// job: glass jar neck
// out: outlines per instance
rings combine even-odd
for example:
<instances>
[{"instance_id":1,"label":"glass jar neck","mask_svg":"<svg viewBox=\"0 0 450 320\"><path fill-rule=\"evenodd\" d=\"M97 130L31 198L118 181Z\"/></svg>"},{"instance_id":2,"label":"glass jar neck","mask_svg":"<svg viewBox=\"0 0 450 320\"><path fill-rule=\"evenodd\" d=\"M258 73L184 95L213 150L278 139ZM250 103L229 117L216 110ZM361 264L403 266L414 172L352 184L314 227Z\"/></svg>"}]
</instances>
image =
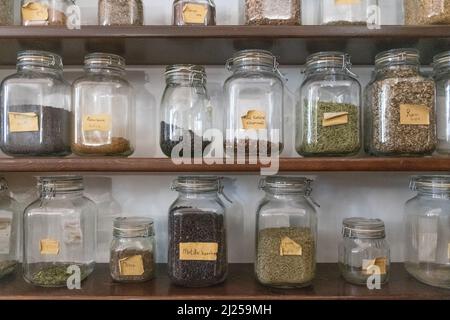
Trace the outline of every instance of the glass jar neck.
<instances>
[{"instance_id":1,"label":"glass jar neck","mask_svg":"<svg viewBox=\"0 0 450 320\"><path fill-rule=\"evenodd\" d=\"M240 64L242 65L238 65L234 66L233 71L234 73L247 72L270 72L274 74L276 74L276 70L273 65L263 65L265 64L257 65L253 65Z\"/></svg>"},{"instance_id":2,"label":"glass jar neck","mask_svg":"<svg viewBox=\"0 0 450 320\"><path fill-rule=\"evenodd\" d=\"M270 199L279 200L306 200L308 197L304 191L300 191L294 192L296 191L291 192L270 191L266 190L266 198Z\"/></svg>"},{"instance_id":3,"label":"glass jar neck","mask_svg":"<svg viewBox=\"0 0 450 320\"><path fill-rule=\"evenodd\" d=\"M340 75L344 75L351 76L352 74L346 69L341 66L337 66L333 67L326 67L308 68L304 71L306 76L311 76L319 74L325 74Z\"/></svg>"},{"instance_id":4,"label":"glass jar neck","mask_svg":"<svg viewBox=\"0 0 450 320\"><path fill-rule=\"evenodd\" d=\"M418 197L422 198L439 199L446 199L444 200L450 199L450 190L434 191L433 192L425 190L417 190L418 194Z\"/></svg>"},{"instance_id":5,"label":"glass jar neck","mask_svg":"<svg viewBox=\"0 0 450 320\"><path fill-rule=\"evenodd\" d=\"M394 64L378 65L377 64L375 68L376 72L386 73L393 72L401 72L415 74L419 73L420 67L420 65L415 63L405 63L401 64Z\"/></svg>"},{"instance_id":6,"label":"glass jar neck","mask_svg":"<svg viewBox=\"0 0 450 320\"><path fill-rule=\"evenodd\" d=\"M198 192L189 190L178 190L179 196L180 198L191 199L219 199L219 196L217 190L207 191Z\"/></svg>"},{"instance_id":7,"label":"glass jar neck","mask_svg":"<svg viewBox=\"0 0 450 320\"><path fill-rule=\"evenodd\" d=\"M121 77L125 75L125 70L120 68L115 68L108 66L101 66L95 65L97 66L85 66L85 72L89 74L109 75L112 76L121 76Z\"/></svg>"},{"instance_id":8,"label":"glass jar neck","mask_svg":"<svg viewBox=\"0 0 450 320\"><path fill-rule=\"evenodd\" d=\"M167 85L176 86L195 87L199 87L204 88L206 84L206 81L202 78L191 77L184 75L182 76L171 76L166 79L166 81Z\"/></svg>"},{"instance_id":9,"label":"glass jar neck","mask_svg":"<svg viewBox=\"0 0 450 320\"><path fill-rule=\"evenodd\" d=\"M22 64L17 66L17 71L20 72L27 72L25 71L44 73L48 73L57 75L61 75L63 72L63 70L58 68L51 67L43 65L27 64Z\"/></svg>"},{"instance_id":10,"label":"glass jar neck","mask_svg":"<svg viewBox=\"0 0 450 320\"><path fill-rule=\"evenodd\" d=\"M78 198L83 196L83 190L75 191L65 191L45 190L41 190L40 193L40 197L41 199L50 200L55 199L53 200L61 199L65 199Z\"/></svg>"}]
</instances>

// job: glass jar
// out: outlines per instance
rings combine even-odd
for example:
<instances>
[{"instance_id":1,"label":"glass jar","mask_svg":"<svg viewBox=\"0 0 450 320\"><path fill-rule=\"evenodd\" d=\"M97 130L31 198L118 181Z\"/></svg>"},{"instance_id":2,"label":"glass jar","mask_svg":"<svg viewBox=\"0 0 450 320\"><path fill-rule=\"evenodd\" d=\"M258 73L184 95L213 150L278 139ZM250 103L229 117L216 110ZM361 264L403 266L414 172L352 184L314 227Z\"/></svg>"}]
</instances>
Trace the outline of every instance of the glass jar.
<instances>
[{"instance_id":1,"label":"glass jar","mask_svg":"<svg viewBox=\"0 0 450 320\"><path fill-rule=\"evenodd\" d=\"M14 199L10 197L7 181L2 177L0 177L0 279L14 271L18 262L19 239L18 235L19 231L20 220L19 205Z\"/></svg>"},{"instance_id":2,"label":"glass jar","mask_svg":"<svg viewBox=\"0 0 450 320\"><path fill-rule=\"evenodd\" d=\"M390 270L390 248L386 238L385 229L385 225L383 221L379 219L355 218L348 218L343 221L343 227L342 232L343 236L343 240L339 245L339 265L340 271L344 279L350 283L358 285L367 285L373 275L379 275L379 283L384 284L388 281Z\"/></svg>"},{"instance_id":3,"label":"glass jar","mask_svg":"<svg viewBox=\"0 0 450 320\"><path fill-rule=\"evenodd\" d=\"M301 22L301 0L245 0L245 12L246 24L251 25L299 25Z\"/></svg>"},{"instance_id":4,"label":"glass jar","mask_svg":"<svg viewBox=\"0 0 450 320\"><path fill-rule=\"evenodd\" d=\"M216 9L215 4L213 0L174 0L173 5L173 25L179 26L190 25L202 25L207 26L212 25L216 25Z\"/></svg>"},{"instance_id":5,"label":"glass jar","mask_svg":"<svg viewBox=\"0 0 450 320\"><path fill-rule=\"evenodd\" d=\"M28 206L24 213L24 236L23 273L26 281L37 286L50 287L62 287L68 285L72 274L79 276L78 280L82 281L94 271L96 248L96 221L97 209L94 203L83 195L83 178L78 176L50 176L39 178L38 183L40 198Z\"/></svg>"},{"instance_id":6,"label":"glass jar","mask_svg":"<svg viewBox=\"0 0 450 320\"><path fill-rule=\"evenodd\" d=\"M113 234L114 238L111 244L110 257L110 266L111 276L114 281L121 282L144 282L153 278L155 271L155 237L152 219L136 217L128 218L117 218L114 222Z\"/></svg>"},{"instance_id":7,"label":"glass jar","mask_svg":"<svg viewBox=\"0 0 450 320\"><path fill-rule=\"evenodd\" d=\"M203 140L203 133L207 130L212 128L213 111L206 87L206 73L204 67L193 65L171 65L166 68L166 87L162 98L161 109L163 120L161 123L160 142L160 146L163 153L168 157L172 157L172 152L175 148L174 156L179 157L187 156L201 158L205 149L212 141Z\"/></svg>"},{"instance_id":8,"label":"glass jar","mask_svg":"<svg viewBox=\"0 0 450 320\"><path fill-rule=\"evenodd\" d=\"M63 66L61 57L52 53L40 51L23 51L18 53L17 62L17 73L5 78L1 85L1 108L0 112L2 129L1 134L1 150L9 156L64 156L70 154L71 125L71 93L70 84L63 77Z\"/></svg>"},{"instance_id":9,"label":"glass jar","mask_svg":"<svg viewBox=\"0 0 450 320\"><path fill-rule=\"evenodd\" d=\"M378 0L330 0L320 0L320 13L319 24L326 25L367 25L367 17L369 6L374 5L378 6Z\"/></svg>"},{"instance_id":10,"label":"glass jar","mask_svg":"<svg viewBox=\"0 0 450 320\"><path fill-rule=\"evenodd\" d=\"M415 197L406 202L405 208L406 242L405 268L416 279L428 285L450 289L450 176L418 176L412 178L410 186L413 191L418 192Z\"/></svg>"},{"instance_id":11,"label":"glass jar","mask_svg":"<svg viewBox=\"0 0 450 320\"><path fill-rule=\"evenodd\" d=\"M261 180L260 188L266 192L265 198L259 204L257 213L256 248L256 255L255 270L257 279L264 285L276 287L289 288L302 287L310 285L315 276L316 266L317 224L317 214L310 198L312 180L301 177L292 177L270 176Z\"/></svg>"},{"instance_id":12,"label":"glass jar","mask_svg":"<svg viewBox=\"0 0 450 320\"><path fill-rule=\"evenodd\" d=\"M361 87L355 75L351 71L350 55L344 53L336 52L320 52L308 57L306 65L306 77L300 89L300 98L297 109L296 144L297 152L304 156L338 156L353 155L359 152L361 145Z\"/></svg>"},{"instance_id":13,"label":"glass jar","mask_svg":"<svg viewBox=\"0 0 450 320\"><path fill-rule=\"evenodd\" d=\"M433 80L423 75L420 71L419 51L413 49L395 49L381 53L376 56L374 76L366 89L366 122L365 127L366 151L371 154L379 156L386 155L401 155L412 156L432 154L437 145L436 130L435 101L435 85Z\"/></svg>"},{"instance_id":14,"label":"glass jar","mask_svg":"<svg viewBox=\"0 0 450 320\"><path fill-rule=\"evenodd\" d=\"M27 26L65 26L68 18L66 14L67 10L71 5L75 5L75 1L71 0L22 0L21 9L22 25Z\"/></svg>"},{"instance_id":15,"label":"glass jar","mask_svg":"<svg viewBox=\"0 0 450 320\"><path fill-rule=\"evenodd\" d=\"M73 84L74 116L75 120L74 129L74 141L72 145L72 151L81 156L128 156L133 153L135 140L135 111L132 86L125 77L125 60L121 57L113 54L101 53L93 53L85 56L85 75L77 79Z\"/></svg>"},{"instance_id":16,"label":"glass jar","mask_svg":"<svg viewBox=\"0 0 450 320\"><path fill-rule=\"evenodd\" d=\"M130 25L143 25L144 15L143 4L141 0L99 0L98 5L98 21L99 25L105 26Z\"/></svg>"},{"instance_id":17,"label":"glass jar","mask_svg":"<svg viewBox=\"0 0 450 320\"><path fill-rule=\"evenodd\" d=\"M438 141L437 148L437 152L444 154L450 154L450 51L449 51L436 55L433 60L434 74L434 80L436 84L436 97L437 137Z\"/></svg>"},{"instance_id":18,"label":"glass jar","mask_svg":"<svg viewBox=\"0 0 450 320\"><path fill-rule=\"evenodd\" d=\"M215 285L224 281L228 271L226 232L225 213L226 209L219 196L223 188L220 179L216 177L200 176L184 176L175 180L172 189L179 192L179 196L169 209L169 232L168 269L170 280L176 285L190 287L203 287Z\"/></svg>"},{"instance_id":19,"label":"glass jar","mask_svg":"<svg viewBox=\"0 0 450 320\"><path fill-rule=\"evenodd\" d=\"M450 0L403 0L404 5L405 23L407 25L415 25L450 24Z\"/></svg>"},{"instance_id":20,"label":"glass jar","mask_svg":"<svg viewBox=\"0 0 450 320\"><path fill-rule=\"evenodd\" d=\"M0 25L13 25L14 23L14 0L0 0Z\"/></svg>"},{"instance_id":21,"label":"glass jar","mask_svg":"<svg viewBox=\"0 0 450 320\"><path fill-rule=\"evenodd\" d=\"M227 156L245 157L250 156L268 156L278 155L283 149L283 127L284 83L279 74L277 58L268 51L260 50L245 50L237 53L227 63L228 70L234 74L225 81L224 88L226 110L225 115L226 145Z\"/></svg>"}]
</instances>

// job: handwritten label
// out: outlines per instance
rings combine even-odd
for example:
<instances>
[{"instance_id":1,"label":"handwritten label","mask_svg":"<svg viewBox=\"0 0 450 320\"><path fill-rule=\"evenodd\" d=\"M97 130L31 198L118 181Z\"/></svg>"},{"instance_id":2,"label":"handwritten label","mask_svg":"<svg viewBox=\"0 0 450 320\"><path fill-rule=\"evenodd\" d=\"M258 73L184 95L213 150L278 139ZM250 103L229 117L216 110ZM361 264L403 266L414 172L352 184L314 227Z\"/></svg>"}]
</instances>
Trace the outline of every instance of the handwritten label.
<instances>
[{"instance_id":1,"label":"handwritten label","mask_svg":"<svg viewBox=\"0 0 450 320\"><path fill-rule=\"evenodd\" d=\"M375 274L384 275L386 274L387 257L380 257L379 258L373 259L365 259L364 258L362 267L363 271L367 274L373 274L372 266L377 266L379 270L378 271L376 267L374 270L376 270Z\"/></svg>"},{"instance_id":2,"label":"handwritten label","mask_svg":"<svg viewBox=\"0 0 450 320\"><path fill-rule=\"evenodd\" d=\"M119 271L122 276L140 276L144 274L144 272L143 259L141 255L136 255L125 258L119 260Z\"/></svg>"},{"instance_id":3,"label":"handwritten label","mask_svg":"<svg viewBox=\"0 0 450 320\"><path fill-rule=\"evenodd\" d=\"M0 254L9 254L10 252L10 246L11 226L11 222L12 217L10 218L0 218Z\"/></svg>"},{"instance_id":4,"label":"handwritten label","mask_svg":"<svg viewBox=\"0 0 450 320\"><path fill-rule=\"evenodd\" d=\"M218 247L218 243L179 243L179 260L196 261L217 261Z\"/></svg>"},{"instance_id":5,"label":"handwritten label","mask_svg":"<svg viewBox=\"0 0 450 320\"><path fill-rule=\"evenodd\" d=\"M361 0L335 0L335 5L349 5L360 4L361 2Z\"/></svg>"},{"instance_id":6,"label":"handwritten label","mask_svg":"<svg viewBox=\"0 0 450 320\"><path fill-rule=\"evenodd\" d=\"M242 120L243 128L247 130L248 129L265 129L267 128L266 119L266 115L264 111L249 110L245 116L242 116Z\"/></svg>"},{"instance_id":7,"label":"handwritten label","mask_svg":"<svg viewBox=\"0 0 450 320\"><path fill-rule=\"evenodd\" d=\"M335 112L333 113L324 113L324 117L322 123L323 127L335 126L338 125L347 124L349 121L349 113L347 112Z\"/></svg>"},{"instance_id":8,"label":"handwritten label","mask_svg":"<svg viewBox=\"0 0 450 320\"><path fill-rule=\"evenodd\" d=\"M98 114L96 115L87 115L83 117L82 128L83 131L96 131L107 132L111 130L112 124L112 118L110 114Z\"/></svg>"},{"instance_id":9,"label":"handwritten label","mask_svg":"<svg viewBox=\"0 0 450 320\"><path fill-rule=\"evenodd\" d=\"M288 237L283 237L280 244L280 256L301 256L302 254L302 246L293 240Z\"/></svg>"},{"instance_id":10,"label":"handwritten label","mask_svg":"<svg viewBox=\"0 0 450 320\"><path fill-rule=\"evenodd\" d=\"M205 5L189 3L184 5L183 10L183 19L185 23L194 24L204 24L207 13L207 9Z\"/></svg>"},{"instance_id":11,"label":"handwritten label","mask_svg":"<svg viewBox=\"0 0 450 320\"><path fill-rule=\"evenodd\" d=\"M26 3L22 6L22 20L25 21L47 21L49 17L48 11L48 7L42 3L36 2L31 1Z\"/></svg>"},{"instance_id":12,"label":"handwritten label","mask_svg":"<svg viewBox=\"0 0 450 320\"><path fill-rule=\"evenodd\" d=\"M430 125L430 109L428 106L424 105L404 104L400 104L400 123L403 125Z\"/></svg>"},{"instance_id":13,"label":"handwritten label","mask_svg":"<svg viewBox=\"0 0 450 320\"><path fill-rule=\"evenodd\" d=\"M60 250L60 245L58 240L48 239L43 239L41 240L40 241L40 251L41 255L58 255Z\"/></svg>"},{"instance_id":14,"label":"handwritten label","mask_svg":"<svg viewBox=\"0 0 450 320\"><path fill-rule=\"evenodd\" d=\"M36 113L26 113L8 112L9 124L9 133L24 132L32 132L39 131L39 119Z\"/></svg>"}]
</instances>

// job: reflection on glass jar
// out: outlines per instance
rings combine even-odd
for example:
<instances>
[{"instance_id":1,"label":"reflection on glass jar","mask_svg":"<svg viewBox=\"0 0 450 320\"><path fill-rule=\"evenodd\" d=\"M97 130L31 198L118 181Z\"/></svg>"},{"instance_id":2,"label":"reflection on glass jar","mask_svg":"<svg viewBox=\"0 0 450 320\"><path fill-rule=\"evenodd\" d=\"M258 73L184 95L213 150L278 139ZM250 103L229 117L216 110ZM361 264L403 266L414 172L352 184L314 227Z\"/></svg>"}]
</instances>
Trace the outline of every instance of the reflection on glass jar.
<instances>
[{"instance_id":1,"label":"reflection on glass jar","mask_svg":"<svg viewBox=\"0 0 450 320\"><path fill-rule=\"evenodd\" d=\"M216 9L215 4L213 0L174 0L173 5L173 25L179 26L190 25L202 25L207 26L212 25L216 25Z\"/></svg>"},{"instance_id":2,"label":"reflection on glass jar","mask_svg":"<svg viewBox=\"0 0 450 320\"><path fill-rule=\"evenodd\" d=\"M450 154L450 52L445 52L435 56L433 60L434 74L434 78L436 85L436 106L437 128L437 138L438 140L437 151L442 154Z\"/></svg>"},{"instance_id":3,"label":"reflection on glass jar","mask_svg":"<svg viewBox=\"0 0 450 320\"><path fill-rule=\"evenodd\" d=\"M68 7L75 4L75 0L22 0L21 11L22 25L27 26L45 26L49 25L54 26L65 26L68 18L66 14Z\"/></svg>"}]
</instances>

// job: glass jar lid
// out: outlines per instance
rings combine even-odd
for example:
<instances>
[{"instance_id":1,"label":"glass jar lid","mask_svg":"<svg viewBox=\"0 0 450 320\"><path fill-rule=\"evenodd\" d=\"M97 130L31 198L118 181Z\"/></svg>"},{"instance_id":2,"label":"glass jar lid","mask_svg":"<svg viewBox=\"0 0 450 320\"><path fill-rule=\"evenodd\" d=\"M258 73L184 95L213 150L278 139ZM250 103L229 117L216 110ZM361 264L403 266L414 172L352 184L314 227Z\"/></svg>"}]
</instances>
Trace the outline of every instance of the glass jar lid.
<instances>
[{"instance_id":1,"label":"glass jar lid","mask_svg":"<svg viewBox=\"0 0 450 320\"><path fill-rule=\"evenodd\" d=\"M120 71L124 71L126 66L124 58L118 55L107 53L102 53L96 52L98 53L92 53L85 56L84 63L86 68L93 69L100 68L115 69Z\"/></svg>"},{"instance_id":2,"label":"glass jar lid","mask_svg":"<svg viewBox=\"0 0 450 320\"><path fill-rule=\"evenodd\" d=\"M307 58L306 65L306 72L313 71L317 69L326 68L338 68L342 69L346 71L350 71L351 67L351 59L350 55L342 52L331 51L329 52L319 52L311 55Z\"/></svg>"},{"instance_id":3,"label":"glass jar lid","mask_svg":"<svg viewBox=\"0 0 450 320\"><path fill-rule=\"evenodd\" d=\"M199 65L187 64L177 64L173 65L170 65L166 67L165 75L167 84L177 80L185 80L191 82L198 81L206 84L207 75L204 67Z\"/></svg>"},{"instance_id":4,"label":"glass jar lid","mask_svg":"<svg viewBox=\"0 0 450 320\"><path fill-rule=\"evenodd\" d=\"M63 70L63 64L61 56L50 52L45 51L31 50L27 50L21 51L17 54L17 67L30 66L51 68L59 70Z\"/></svg>"},{"instance_id":5,"label":"glass jar lid","mask_svg":"<svg viewBox=\"0 0 450 320\"><path fill-rule=\"evenodd\" d=\"M0 177L0 192L2 192L8 190L8 185L6 179L4 177Z\"/></svg>"},{"instance_id":6,"label":"glass jar lid","mask_svg":"<svg viewBox=\"0 0 450 320\"><path fill-rule=\"evenodd\" d=\"M114 220L113 229L113 234L115 237L128 238L146 237L150 237L154 235L154 224L153 219L142 217L119 217Z\"/></svg>"},{"instance_id":7,"label":"glass jar lid","mask_svg":"<svg viewBox=\"0 0 450 320\"><path fill-rule=\"evenodd\" d=\"M388 66L403 65L420 65L420 55L418 49L413 49L408 48L404 49L394 49L382 52L376 55L375 60L375 64L376 68L383 68Z\"/></svg>"},{"instance_id":8,"label":"glass jar lid","mask_svg":"<svg viewBox=\"0 0 450 320\"><path fill-rule=\"evenodd\" d=\"M425 192L423 193L435 194L446 193L450 192L450 175L428 175L426 176L415 176L411 178L410 184L410 188L412 191Z\"/></svg>"},{"instance_id":9,"label":"glass jar lid","mask_svg":"<svg viewBox=\"0 0 450 320\"><path fill-rule=\"evenodd\" d=\"M77 176L67 175L69 176L44 176L38 177L38 187L41 193L46 194L54 195L56 193L67 193L74 192L83 191L84 189L83 177Z\"/></svg>"},{"instance_id":10,"label":"glass jar lid","mask_svg":"<svg viewBox=\"0 0 450 320\"><path fill-rule=\"evenodd\" d=\"M433 67L435 72L438 71L443 68L449 68L450 66L450 51L446 51L446 52L441 53L434 56L433 61Z\"/></svg>"},{"instance_id":11,"label":"glass jar lid","mask_svg":"<svg viewBox=\"0 0 450 320\"><path fill-rule=\"evenodd\" d=\"M223 187L222 182L222 178L215 176L180 176L173 182L172 186L172 190L178 191L193 192L210 192L214 191L218 192L222 192Z\"/></svg>"},{"instance_id":12,"label":"glass jar lid","mask_svg":"<svg viewBox=\"0 0 450 320\"><path fill-rule=\"evenodd\" d=\"M347 238L368 239L384 239L386 235L385 234L385 226L384 222L380 219L372 219L357 217L344 219L342 232L343 236Z\"/></svg>"},{"instance_id":13,"label":"glass jar lid","mask_svg":"<svg viewBox=\"0 0 450 320\"><path fill-rule=\"evenodd\" d=\"M269 176L261 179L259 185L260 189L270 192L287 193L300 193L309 196L312 191L311 185L313 180L303 177L277 176Z\"/></svg>"},{"instance_id":14,"label":"glass jar lid","mask_svg":"<svg viewBox=\"0 0 450 320\"><path fill-rule=\"evenodd\" d=\"M236 53L234 55L231 59L228 60L226 65L228 70L234 70L240 67L257 66L270 68L274 71L277 71L279 65L275 56L270 52L265 50L253 49L248 50L243 50Z\"/></svg>"}]
</instances>

